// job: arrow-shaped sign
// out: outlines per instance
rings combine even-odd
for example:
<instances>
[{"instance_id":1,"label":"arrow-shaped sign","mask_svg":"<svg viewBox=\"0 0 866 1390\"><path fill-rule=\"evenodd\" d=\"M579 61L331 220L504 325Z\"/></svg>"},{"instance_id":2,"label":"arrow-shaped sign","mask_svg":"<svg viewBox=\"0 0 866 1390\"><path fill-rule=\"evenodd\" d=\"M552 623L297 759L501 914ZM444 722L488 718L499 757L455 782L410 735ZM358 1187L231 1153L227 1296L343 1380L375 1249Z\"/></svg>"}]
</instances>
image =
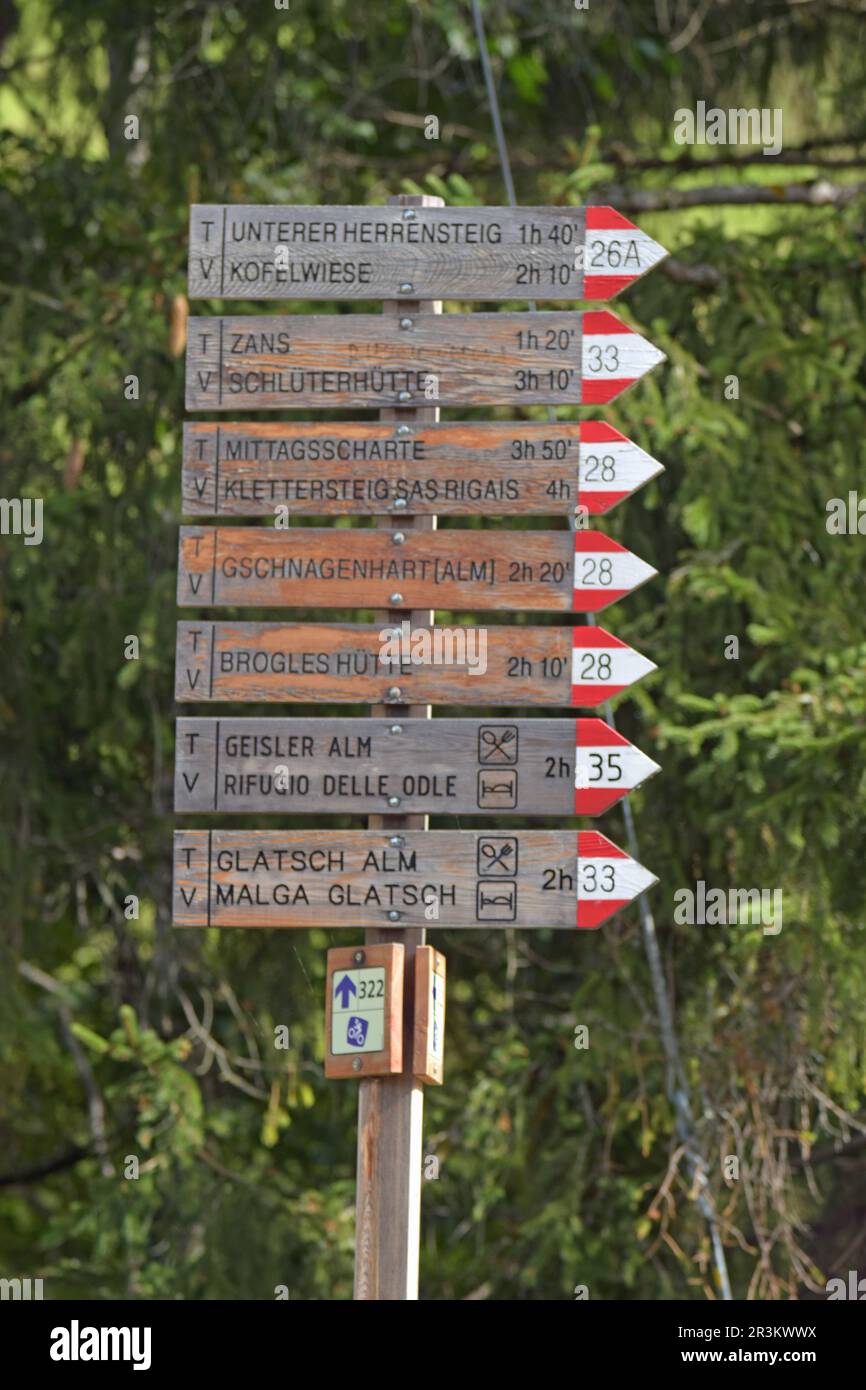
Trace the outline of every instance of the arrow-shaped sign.
<instances>
[{"instance_id":1,"label":"arrow-shaped sign","mask_svg":"<svg viewBox=\"0 0 866 1390\"><path fill-rule=\"evenodd\" d=\"M292 515L365 515L388 512L418 515L544 515L603 514L664 470L661 464L613 427L601 421L417 422L248 422L237 420L224 422L187 422L183 429L183 511L189 515L274 516L276 506L285 506Z\"/></svg>"},{"instance_id":2,"label":"arrow-shaped sign","mask_svg":"<svg viewBox=\"0 0 866 1390\"><path fill-rule=\"evenodd\" d=\"M603 422L584 421L580 425L580 467L579 504L585 507L589 515L599 515L607 512L664 470L660 463L613 427Z\"/></svg>"},{"instance_id":3,"label":"arrow-shaped sign","mask_svg":"<svg viewBox=\"0 0 866 1390\"><path fill-rule=\"evenodd\" d=\"M483 610L487 609L595 612L606 607L654 575L657 571L611 539L599 533L485 530L468 533L459 530L411 531L371 528L184 527L180 528L178 603L186 606L391 607Z\"/></svg>"},{"instance_id":4,"label":"arrow-shaped sign","mask_svg":"<svg viewBox=\"0 0 866 1390\"><path fill-rule=\"evenodd\" d=\"M602 533L575 531L574 599L575 611L584 612L600 611L644 583L657 573L656 569Z\"/></svg>"},{"instance_id":5,"label":"arrow-shaped sign","mask_svg":"<svg viewBox=\"0 0 866 1390\"><path fill-rule=\"evenodd\" d=\"M656 877L600 833L593 831L580 831L578 837L577 927L582 928L597 928L606 920L629 905L633 900L658 881Z\"/></svg>"},{"instance_id":6,"label":"arrow-shaped sign","mask_svg":"<svg viewBox=\"0 0 866 1390\"><path fill-rule=\"evenodd\" d=\"M260 831L192 831L175 833L175 924L190 927L233 926L276 928L418 926L429 925L429 907L442 886L436 925L442 928L482 928L486 930L595 928L656 882L656 878L604 836L592 831L558 830L509 832L501 828L481 831L405 831L399 856L390 848L391 831L300 830ZM348 959L334 974L338 982L328 996L349 1009L351 969ZM293 863L291 892L287 892L286 863Z\"/></svg>"},{"instance_id":7,"label":"arrow-shaped sign","mask_svg":"<svg viewBox=\"0 0 866 1390\"><path fill-rule=\"evenodd\" d=\"M260 299L476 299L606 300L620 292L665 257L668 252L611 207L469 207L192 205L190 221L189 288L190 298Z\"/></svg>"},{"instance_id":8,"label":"arrow-shaped sign","mask_svg":"<svg viewBox=\"0 0 866 1390\"><path fill-rule=\"evenodd\" d=\"M610 402L664 359L664 354L609 311L518 313L435 314L419 311L393 319L374 314L190 318L186 370L186 407L191 410L406 407L476 405L584 405Z\"/></svg>"},{"instance_id":9,"label":"arrow-shaped sign","mask_svg":"<svg viewBox=\"0 0 866 1390\"><path fill-rule=\"evenodd\" d=\"M572 704L584 707L596 706L618 694L657 668L655 664L602 628L586 625L573 628L572 691Z\"/></svg>"},{"instance_id":10,"label":"arrow-shaped sign","mask_svg":"<svg viewBox=\"0 0 866 1390\"><path fill-rule=\"evenodd\" d=\"M187 621L177 625L176 699L183 702L372 703L412 694L409 702L441 705L478 705L476 664L432 662L395 669L383 663L380 625L285 622L256 623ZM470 654L485 650L484 703L490 706L596 707L657 669L654 663L602 628L568 624L541 627L496 625L461 628ZM434 652L454 640L454 629L435 627L424 630Z\"/></svg>"},{"instance_id":11,"label":"arrow-shaped sign","mask_svg":"<svg viewBox=\"0 0 866 1390\"><path fill-rule=\"evenodd\" d=\"M463 718L381 720L329 717L315 718L182 718L178 720L175 807L178 812L279 813L305 814L340 811L349 814L400 809L401 814L491 815L516 816L600 814L658 770L656 764L598 718L486 720Z\"/></svg>"},{"instance_id":12,"label":"arrow-shaped sign","mask_svg":"<svg viewBox=\"0 0 866 1390\"><path fill-rule=\"evenodd\" d=\"M660 770L659 766L603 720L596 718L579 718L576 722L575 814L592 816L599 815Z\"/></svg>"},{"instance_id":13,"label":"arrow-shaped sign","mask_svg":"<svg viewBox=\"0 0 866 1390\"><path fill-rule=\"evenodd\" d=\"M343 1009L348 1007L350 997L357 994L356 988L349 975L344 975L340 981L335 983L334 995L339 1001Z\"/></svg>"}]
</instances>

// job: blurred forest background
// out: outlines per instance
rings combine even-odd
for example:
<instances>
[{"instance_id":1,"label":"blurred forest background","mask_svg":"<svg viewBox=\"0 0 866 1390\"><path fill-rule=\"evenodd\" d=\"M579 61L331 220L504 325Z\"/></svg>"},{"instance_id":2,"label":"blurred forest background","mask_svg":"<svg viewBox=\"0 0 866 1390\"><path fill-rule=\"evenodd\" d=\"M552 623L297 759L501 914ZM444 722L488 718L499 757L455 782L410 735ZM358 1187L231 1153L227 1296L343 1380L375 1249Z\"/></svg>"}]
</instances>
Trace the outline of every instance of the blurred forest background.
<instances>
[{"instance_id":1,"label":"blurred forest background","mask_svg":"<svg viewBox=\"0 0 866 1390\"><path fill-rule=\"evenodd\" d=\"M351 1298L356 1085L322 1081L323 977L327 945L352 944L349 933L173 932L170 919L174 642L189 202L379 203L396 191L439 193L451 204L505 202L469 0L246 0L0 0L0 494L45 498L44 543L0 536L0 675L2 930L0 973L0 1276L44 1277L46 1297L257 1298ZM595 0L486 0L483 7L520 202L613 202L673 253L614 307L670 358L604 416L662 461L667 471L602 523L660 571L660 577L606 614L606 626L658 663L658 672L617 704L618 727L664 767L633 801L642 861L660 877L651 899L700 1153L736 1298L822 1297L826 1278L866 1268L864 761L866 658L863 538L827 534L826 505L864 484L866 64L861 1ZM582 1283L593 1298L714 1299L720 1292L675 1113L638 911L634 907L596 933L433 932L450 963L446 1086L427 1090L425 1153L439 1157L439 1178L424 1184L421 1289L424 1299L571 1298ZM782 108L785 149L773 160L754 148L677 146L675 111L707 105ZM702 878L711 886L784 890L784 927L675 925L674 893ZM343 312L377 306L292 303L290 312ZM597 826L623 844L622 812L614 809ZM141 660L123 659L127 634L141 638ZM575 1025L590 1027L590 1049L575 1050ZM140 399L124 398L127 375L140 377ZM290 1028L289 1050L273 1046L278 1024ZM140 118L140 139L124 138L129 114ZM123 1176L129 1155L141 1160L138 1181Z\"/></svg>"}]
</instances>

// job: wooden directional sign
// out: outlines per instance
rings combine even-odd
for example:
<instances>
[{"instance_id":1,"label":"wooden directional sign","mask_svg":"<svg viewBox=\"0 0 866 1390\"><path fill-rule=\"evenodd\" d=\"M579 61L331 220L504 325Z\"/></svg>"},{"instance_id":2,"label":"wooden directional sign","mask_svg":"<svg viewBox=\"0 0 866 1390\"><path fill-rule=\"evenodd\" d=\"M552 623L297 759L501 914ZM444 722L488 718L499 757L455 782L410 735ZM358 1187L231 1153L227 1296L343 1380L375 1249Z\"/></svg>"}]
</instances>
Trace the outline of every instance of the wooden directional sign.
<instances>
[{"instance_id":1,"label":"wooden directional sign","mask_svg":"<svg viewBox=\"0 0 866 1390\"><path fill-rule=\"evenodd\" d=\"M506 832L502 831L191 831L174 832L174 924L180 926L303 928L312 927L595 928L657 881L649 872L599 833L568 830Z\"/></svg>"},{"instance_id":2,"label":"wooden directional sign","mask_svg":"<svg viewBox=\"0 0 866 1390\"><path fill-rule=\"evenodd\" d=\"M609 311L553 312L532 314L503 312L440 315L422 311L394 319L368 314L273 317L194 317L189 320L186 379L186 407L191 410L247 410L301 408L355 408L442 405L585 405L609 402L663 360L665 355Z\"/></svg>"},{"instance_id":3,"label":"wooden directional sign","mask_svg":"<svg viewBox=\"0 0 866 1390\"><path fill-rule=\"evenodd\" d=\"M386 627L356 624L259 623L190 621L178 623L175 696L179 702L238 702L363 703L594 707L617 695L657 668L651 661L602 628L586 626L506 627Z\"/></svg>"},{"instance_id":4,"label":"wooden directional sign","mask_svg":"<svg viewBox=\"0 0 866 1390\"><path fill-rule=\"evenodd\" d=\"M603 514L661 472L663 466L611 426L601 422L421 423L198 423L184 424L183 507L185 514L208 516L274 516L279 508L294 515L406 514L487 515L569 514L583 507L589 515Z\"/></svg>"},{"instance_id":5,"label":"wooden directional sign","mask_svg":"<svg viewBox=\"0 0 866 1390\"><path fill-rule=\"evenodd\" d=\"M474 719L236 719L180 718L177 729L175 808L177 812L287 813L347 813L559 815L600 814L658 770L655 763L599 719L478 720Z\"/></svg>"},{"instance_id":6,"label":"wooden directional sign","mask_svg":"<svg viewBox=\"0 0 866 1390\"><path fill-rule=\"evenodd\" d=\"M611 207L474 207L414 208L349 206L246 206L192 205L190 221L189 292L190 298L263 299L478 299L602 300L611 298L660 261L667 252Z\"/></svg>"},{"instance_id":7,"label":"wooden directional sign","mask_svg":"<svg viewBox=\"0 0 866 1390\"><path fill-rule=\"evenodd\" d=\"M181 527L177 603L182 606L215 606L375 608L572 611L600 611L654 575L657 571L608 537L595 532L417 531L309 528L288 529L262 527Z\"/></svg>"},{"instance_id":8,"label":"wooden directional sign","mask_svg":"<svg viewBox=\"0 0 866 1390\"><path fill-rule=\"evenodd\" d=\"M325 1076L331 1078L354 1078L397 1074L403 1069L403 1006L404 946L400 943L386 943L358 948L336 948L328 951L326 974Z\"/></svg>"}]
</instances>

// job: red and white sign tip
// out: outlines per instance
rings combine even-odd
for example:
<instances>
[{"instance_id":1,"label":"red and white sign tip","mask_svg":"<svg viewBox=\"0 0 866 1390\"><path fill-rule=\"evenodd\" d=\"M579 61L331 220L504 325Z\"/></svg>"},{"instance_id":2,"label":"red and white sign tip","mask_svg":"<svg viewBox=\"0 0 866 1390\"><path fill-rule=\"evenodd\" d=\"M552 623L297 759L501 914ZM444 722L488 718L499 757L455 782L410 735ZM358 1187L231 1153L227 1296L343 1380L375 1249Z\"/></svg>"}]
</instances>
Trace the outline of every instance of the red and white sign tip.
<instances>
[{"instance_id":1,"label":"red and white sign tip","mask_svg":"<svg viewBox=\"0 0 866 1390\"><path fill-rule=\"evenodd\" d=\"M659 766L603 720L598 718L580 718L576 721L575 790L575 814L593 816L601 814L660 770Z\"/></svg>"},{"instance_id":2,"label":"red and white sign tip","mask_svg":"<svg viewBox=\"0 0 866 1390\"><path fill-rule=\"evenodd\" d=\"M670 253L611 206L594 206L586 208L586 225L584 255L584 298L588 300L606 300L614 297L655 266Z\"/></svg>"},{"instance_id":3,"label":"red and white sign tip","mask_svg":"<svg viewBox=\"0 0 866 1390\"><path fill-rule=\"evenodd\" d=\"M606 310L584 311L582 321L581 364L581 404L604 404L617 397L666 358L664 353L613 314Z\"/></svg>"},{"instance_id":4,"label":"red and white sign tip","mask_svg":"<svg viewBox=\"0 0 866 1390\"><path fill-rule=\"evenodd\" d=\"M580 426L578 505L591 515L600 515L609 511L664 470L660 463L613 427L603 422L582 422Z\"/></svg>"},{"instance_id":5,"label":"red and white sign tip","mask_svg":"<svg viewBox=\"0 0 866 1390\"><path fill-rule=\"evenodd\" d=\"M573 630L572 684L572 705L584 707L594 707L617 695L657 668L655 664L602 628L591 626L576 626Z\"/></svg>"},{"instance_id":6,"label":"red and white sign tip","mask_svg":"<svg viewBox=\"0 0 866 1390\"><path fill-rule=\"evenodd\" d=\"M615 602L653 577L658 571L605 534L575 530L574 590L573 607L575 612L597 612Z\"/></svg>"},{"instance_id":7,"label":"red and white sign tip","mask_svg":"<svg viewBox=\"0 0 866 1390\"><path fill-rule=\"evenodd\" d=\"M576 924L578 928L595 929L616 913L622 910L659 880L655 876L604 836L595 831L580 831L577 836L577 901Z\"/></svg>"}]
</instances>

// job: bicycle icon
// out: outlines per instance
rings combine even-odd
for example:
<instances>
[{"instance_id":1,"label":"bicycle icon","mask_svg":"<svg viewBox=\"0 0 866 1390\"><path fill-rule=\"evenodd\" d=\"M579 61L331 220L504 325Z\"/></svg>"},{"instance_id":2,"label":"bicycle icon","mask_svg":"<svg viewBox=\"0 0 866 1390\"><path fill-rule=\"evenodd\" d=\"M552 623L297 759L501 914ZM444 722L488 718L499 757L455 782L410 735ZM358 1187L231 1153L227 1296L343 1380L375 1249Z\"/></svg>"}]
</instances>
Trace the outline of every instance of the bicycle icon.
<instances>
[{"instance_id":1,"label":"bicycle icon","mask_svg":"<svg viewBox=\"0 0 866 1390\"><path fill-rule=\"evenodd\" d=\"M356 1016L351 1016L347 1023L346 1042L352 1046L357 1047L363 1047L365 1043L369 1027L369 1021Z\"/></svg>"}]
</instances>

